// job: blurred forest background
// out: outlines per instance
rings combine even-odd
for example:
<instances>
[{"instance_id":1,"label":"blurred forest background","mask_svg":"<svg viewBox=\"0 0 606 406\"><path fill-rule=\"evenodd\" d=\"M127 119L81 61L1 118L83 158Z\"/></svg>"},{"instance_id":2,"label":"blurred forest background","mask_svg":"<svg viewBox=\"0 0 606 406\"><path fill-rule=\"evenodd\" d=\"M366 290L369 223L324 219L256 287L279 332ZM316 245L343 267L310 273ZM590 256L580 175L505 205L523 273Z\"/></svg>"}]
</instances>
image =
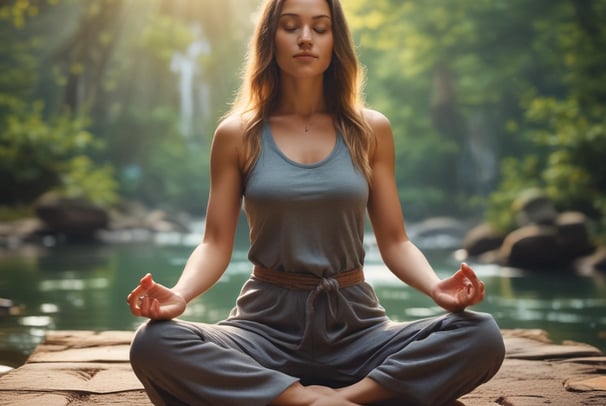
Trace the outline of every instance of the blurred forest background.
<instances>
[{"instance_id":1,"label":"blurred forest background","mask_svg":"<svg viewBox=\"0 0 606 406\"><path fill-rule=\"evenodd\" d=\"M343 0L362 62L367 70L367 102L390 117L396 138L398 187L406 216L412 220L441 215L484 218L503 229L513 225L511 202L524 190L537 187L550 196L561 210L580 210L592 218L603 237L606 227L606 0ZM240 70L260 0L0 0L0 220L29 214L38 197L50 191L67 197L82 197L107 208L123 200L143 201L148 206L203 215L207 200L209 146L215 125L228 108L239 82Z\"/></svg>"}]
</instances>

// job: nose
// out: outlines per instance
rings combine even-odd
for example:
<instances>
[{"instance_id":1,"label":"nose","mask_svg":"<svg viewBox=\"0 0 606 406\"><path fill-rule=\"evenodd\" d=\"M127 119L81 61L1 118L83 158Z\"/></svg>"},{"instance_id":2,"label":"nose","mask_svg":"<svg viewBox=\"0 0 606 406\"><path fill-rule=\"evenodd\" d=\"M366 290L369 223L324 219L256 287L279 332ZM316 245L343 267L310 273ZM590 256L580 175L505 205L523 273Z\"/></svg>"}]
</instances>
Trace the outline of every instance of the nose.
<instances>
[{"instance_id":1,"label":"nose","mask_svg":"<svg viewBox=\"0 0 606 406\"><path fill-rule=\"evenodd\" d=\"M299 39L299 46L302 47L306 47L311 46L313 41L312 36L312 30L310 26L306 25L304 25L301 31L301 33Z\"/></svg>"}]
</instances>

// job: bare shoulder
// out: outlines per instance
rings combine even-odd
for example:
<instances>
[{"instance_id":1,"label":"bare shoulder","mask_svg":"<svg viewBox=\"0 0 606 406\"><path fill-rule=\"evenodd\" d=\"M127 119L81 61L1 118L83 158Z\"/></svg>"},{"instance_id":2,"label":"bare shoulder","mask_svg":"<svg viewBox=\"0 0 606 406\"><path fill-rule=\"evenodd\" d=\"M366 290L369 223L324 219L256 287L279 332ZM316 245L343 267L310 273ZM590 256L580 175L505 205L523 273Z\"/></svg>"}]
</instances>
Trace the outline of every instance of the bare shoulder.
<instances>
[{"instance_id":1,"label":"bare shoulder","mask_svg":"<svg viewBox=\"0 0 606 406\"><path fill-rule=\"evenodd\" d=\"M372 109L368 108L364 108L363 113L364 117L371 126L380 125L386 125L390 126L389 120L384 114L379 111Z\"/></svg>"},{"instance_id":2,"label":"bare shoulder","mask_svg":"<svg viewBox=\"0 0 606 406\"><path fill-rule=\"evenodd\" d=\"M375 137L380 138L384 136L391 136L391 124L388 118L382 113L378 111L366 107L363 111L363 115L368 124L373 131Z\"/></svg>"},{"instance_id":3,"label":"bare shoulder","mask_svg":"<svg viewBox=\"0 0 606 406\"><path fill-rule=\"evenodd\" d=\"M229 115L220 121L215 131L214 137L215 141L228 142L235 142L237 143L243 141L243 136L245 125L244 119L238 115Z\"/></svg>"},{"instance_id":4,"label":"bare shoulder","mask_svg":"<svg viewBox=\"0 0 606 406\"><path fill-rule=\"evenodd\" d=\"M211 151L211 161L223 165L231 163L235 165L241 169L244 161L245 163L245 144L244 135L245 121L238 115L230 115L223 119L218 125L213 136Z\"/></svg>"},{"instance_id":5,"label":"bare shoulder","mask_svg":"<svg viewBox=\"0 0 606 406\"><path fill-rule=\"evenodd\" d=\"M379 133L386 131L391 132L391 124L388 118L384 114L379 111L367 108L363 110L364 118L368 124L372 128L376 135Z\"/></svg>"}]
</instances>

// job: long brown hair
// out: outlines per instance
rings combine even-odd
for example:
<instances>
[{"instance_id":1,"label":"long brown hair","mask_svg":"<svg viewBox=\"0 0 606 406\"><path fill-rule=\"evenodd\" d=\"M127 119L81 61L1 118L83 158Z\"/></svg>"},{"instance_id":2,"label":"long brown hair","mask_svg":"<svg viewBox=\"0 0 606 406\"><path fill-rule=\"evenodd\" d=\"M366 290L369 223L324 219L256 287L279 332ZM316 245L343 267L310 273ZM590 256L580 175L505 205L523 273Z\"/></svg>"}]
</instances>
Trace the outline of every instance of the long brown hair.
<instances>
[{"instance_id":1,"label":"long brown hair","mask_svg":"<svg viewBox=\"0 0 606 406\"><path fill-rule=\"evenodd\" d=\"M324 95L327 112L333 115L337 128L342 134L351 154L354 165L370 180L371 174L369 155L374 140L372 132L362 114L364 104L362 94L364 79L363 70L358 60L349 28L339 0L326 0L331 10L334 42L332 62L324 74ZM260 152L260 137L263 121L276 109L279 98L280 86L279 69L275 59L275 35L278 27L279 19L285 0L267 0L264 5L248 50L242 84L229 114L240 114L245 120L244 134L246 142L246 160L244 169L246 173L251 170Z\"/></svg>"}]
</instances>

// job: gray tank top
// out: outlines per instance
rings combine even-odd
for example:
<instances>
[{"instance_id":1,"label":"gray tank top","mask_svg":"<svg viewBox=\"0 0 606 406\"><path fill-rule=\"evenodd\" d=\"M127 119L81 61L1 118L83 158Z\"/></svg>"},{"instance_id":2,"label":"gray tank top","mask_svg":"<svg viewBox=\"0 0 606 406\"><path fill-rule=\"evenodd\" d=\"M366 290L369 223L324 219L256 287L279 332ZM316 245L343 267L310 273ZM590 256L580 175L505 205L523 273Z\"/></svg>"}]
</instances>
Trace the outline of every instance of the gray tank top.
<instances>
[{"instance_id":1,"label":"gray tank top","mask_svg":"<svg viewBox=\"0 0 606 406\"><path fill-rule=\"evenodd\" d=\"M339 132L332 152L322 161L309 165L296 162L288 158L278 147L273 138L270 127L266 122L262 131L261 152L255 165L245 180L244 207L250 229L250 241L249 260L256 265L287 272L307 272L323 277L363 266L364 260L363 234L369 189L366 179L353 165L349 151Z\"/></svg>"}]
</instances>

